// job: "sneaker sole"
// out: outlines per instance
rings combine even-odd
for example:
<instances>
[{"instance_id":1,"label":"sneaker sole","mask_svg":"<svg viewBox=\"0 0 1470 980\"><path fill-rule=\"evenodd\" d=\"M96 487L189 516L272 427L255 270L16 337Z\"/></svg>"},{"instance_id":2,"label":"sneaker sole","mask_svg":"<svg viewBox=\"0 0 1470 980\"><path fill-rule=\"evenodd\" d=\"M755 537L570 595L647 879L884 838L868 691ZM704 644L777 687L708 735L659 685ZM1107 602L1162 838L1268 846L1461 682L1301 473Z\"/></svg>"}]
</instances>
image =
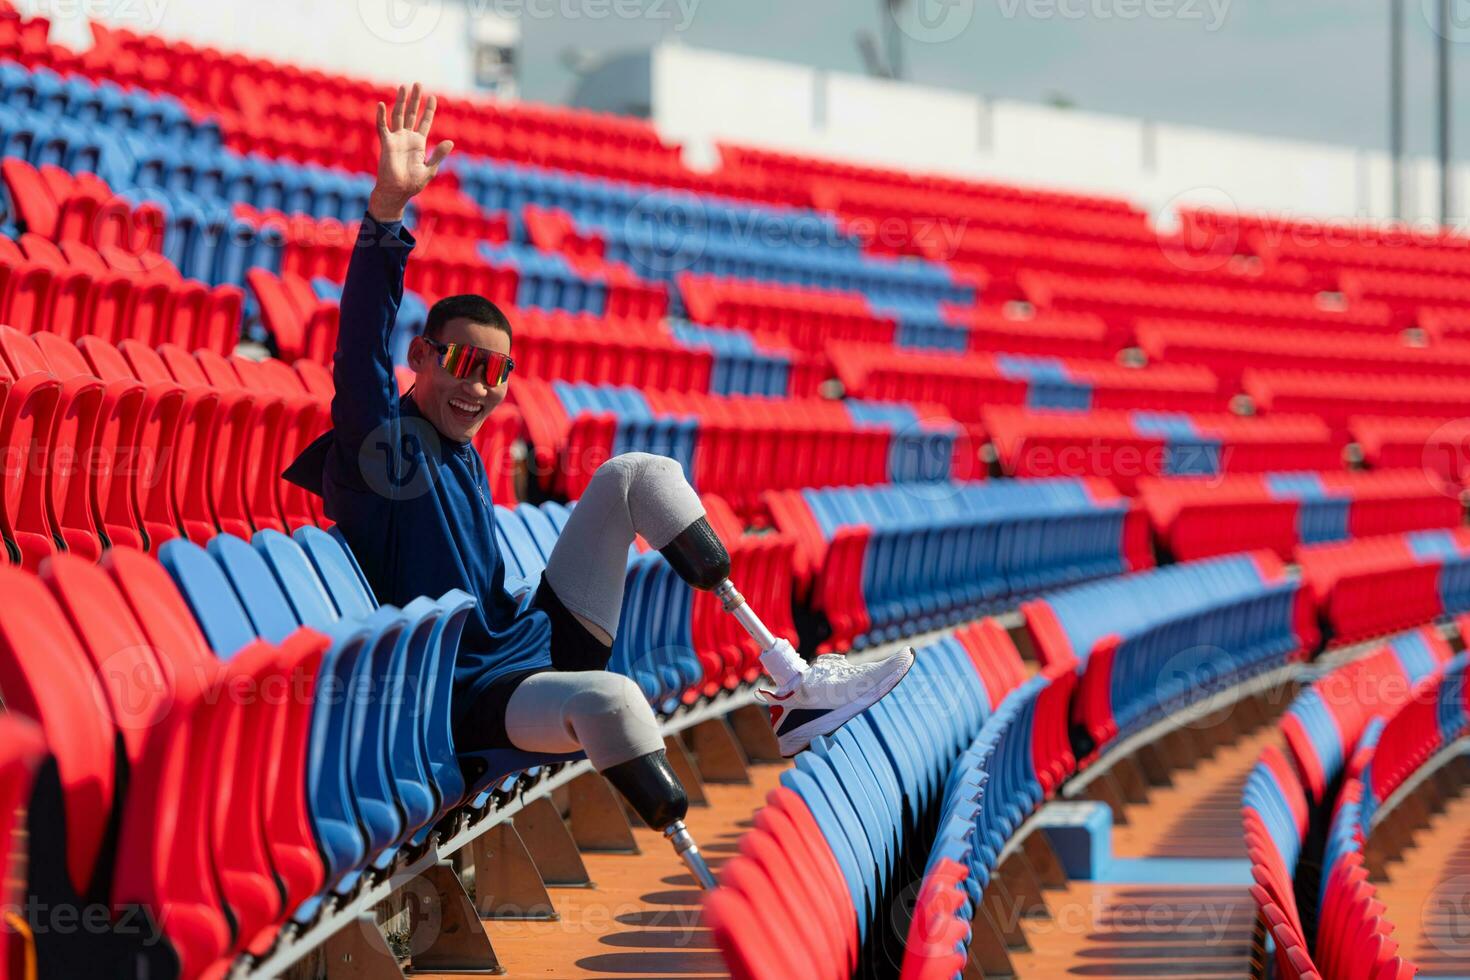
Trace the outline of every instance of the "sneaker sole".
<instances>
[{"instance_id":1,"label":"sneaker sole","mask_svg":"<svg viewBox=\"0 0 1470 980\"><path fill-rule=\"evenodd\" d=\"M908 666L880 688L878 694L870 700L861 703L855 702L800 727L784 735L778 735L778 746L783 758L792 758L808 747L812 739L821 734L833 734L849 721L885 697L899 684L913 666L914 660L912 654ZM788 740L797 744L793 747L788 747Z\"/></svg>"}]
</instances>

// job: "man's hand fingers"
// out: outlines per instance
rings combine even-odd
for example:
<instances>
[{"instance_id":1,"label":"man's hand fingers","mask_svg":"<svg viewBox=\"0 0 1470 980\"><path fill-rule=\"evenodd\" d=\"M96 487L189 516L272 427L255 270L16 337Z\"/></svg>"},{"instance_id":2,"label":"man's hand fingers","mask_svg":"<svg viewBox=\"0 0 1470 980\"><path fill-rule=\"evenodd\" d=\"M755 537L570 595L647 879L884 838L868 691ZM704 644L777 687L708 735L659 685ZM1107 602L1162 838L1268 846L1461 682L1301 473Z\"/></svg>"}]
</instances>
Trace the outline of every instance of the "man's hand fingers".
<instances>
[{"instance_id":1,"label":"man's hand fingers","mask_svg":"<svg viewBox=\"0 0 1470 980\"><path fill-rule=\"evenodd\" d=\"M454 143L446 139L437 145L428 159L426 163L432 177L437 174L439 168L452 151Z\"/></svg>"},{"instance_id":2,"label":"man's hand fingers","mask_svg":"<svg viewBox=\"0 0 1470 980\"><path fill-rule=\"evenodd\" d=\"M421 98L421 87L419 83L414 83L410 91L404 118L404 127L410 129L416 128L418 118Z\"/></svg>"},{"instance_id":3,"label":"man's hand fingers","mask_svg":"<svg viewBox=\"0 0 1470 980\"><path fill-rule=\"evenodd\" d=\"M387 109L384 103L380 102L377 105L376 117L378 132L381 140L388 136L387 120Z\"/></svg>"},{"instance_id":4,"label":"man's hand fingers","mask_svg":"<svg viewBox=\"0 0 1470 980\"><path fill-rule=\"evenodd\" d=\"M403 125L406 91L401 84L398 88L391 115L390 130L395 131L401 129Z\"/></svg>"},{"instance_id":5,"label":"man's hand fingers","mask_svg":"<svg viewBox=\"0 0 1470 980\"><path fill-rule=\"evenodd\" d=\"M437 104L437 97L431 94L426 101L422 118L418 124L417 128L417 132L421 135L427 138L429 134L431 125L435 115Z\"/></svg>"}]
</instances>

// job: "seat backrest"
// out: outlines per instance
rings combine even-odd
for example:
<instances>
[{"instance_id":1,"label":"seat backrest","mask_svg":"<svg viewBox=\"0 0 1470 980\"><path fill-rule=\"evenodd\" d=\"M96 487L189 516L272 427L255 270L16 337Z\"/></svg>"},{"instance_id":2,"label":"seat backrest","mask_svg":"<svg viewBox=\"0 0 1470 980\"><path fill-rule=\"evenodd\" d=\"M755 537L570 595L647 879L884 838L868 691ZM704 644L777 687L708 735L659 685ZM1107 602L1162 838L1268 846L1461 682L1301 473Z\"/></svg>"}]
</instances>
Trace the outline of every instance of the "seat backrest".
<instances>
[{"instance_id":1,"label":"seat backrest","mask_svg":"<svg viewBox=\"0 0 1470 980\"><path fill-rule=\"evenodd\" d=\"M158 550L159 560L172 578L179 592L183 597L211 648L221 658L228 659L258 636L254 625L239 601L229 579L209 553L194 543L181 538L165 542Z\"/></svg>"},{"instance_id":2,"label":"seat backrest","mask_svg":"<svg viewBox=\"0 0 1470 980\"><path fill-rule=\"evenodd\" d=\"M355 559L338 534L329 533L313 526L303 526L293 533L292 538L306 554L343 617L355 618L367 615L376 606L376 602Z\"/></svg>"},{"instance_id":3,"label":"seat backrest","mask_svg":"<svg viewBox=\"0 0 1470 980\"><path fill-rule=\"evenodd\" d=\"M232 535L220 534L211 539L207 546L207 552L224 573L251 622L256 635L275 643L283 642L300 624L290 603L286 598L277 580L261 555L245 541Z\"/></svg>"},{"instance_id":4,"label":"seat backrest","mask_svg":"<svg viewBox=\"0 0 1470 980\"><path fill-rule=\"evenodd\" d=\"M139 764L148 733L170 705L173 683L171 665L162 665L106 572L91 562L70 554L58 554L42 565L41 578L67 616L68 621L89 656L103 692L107 695L114 723L123 738L131 764Z\"/></svg>"},{"instance_id":5,"label":"seat backrest","mask_svg":"<svg viewBox=\"0 0 1470 980\"><path fill-rule=\"evenodd\" d=\"M157 656L170 664L176 690L202 688L205 671L216 659L178 587L159 560L136 549L114 547L104 554L98 566L108 575L129 608Z\"/></svg>"},{"instance_id":6,"label":"seat backrest","mask_svg":"<svg viewBox=\"0 0 1470 980\"><path fill-rule=\"evenodd\" d=\"M87 895L95 863L103 843L114 798L116 780L114 727L108 703L96 687L92 665L54 599L38 577L13 567L0 567L0 593L7 598L0 606L0 685L8 712L38 722L57 762L66 804L67 867L78 893Z\"/></svg>"},{"instance_id":7,"label":"seat backrest","mask_svg":"<svg viewBox=\"0 0 1470 980\"><path fill-rule=\"evenodd\" d=\"M501 505L495 505L497 525L505 540L514 553L514 558L528 584L535 585L534 579L544 570L545 561L525 525L514 512Z\"/></svg>"},{"instance_id":8,"label":"seat backrest","mask_svg":"<svg viewBox=\"0 0 1470 980\"><path fill-rule=\"evenodd\" d=\"M292 609L298 623L323 630L343 615L336 605L308 556L293 539L278 531L268 529L257 532L250 543L273 573L281 591Z\"/></svg>"}]
</instances>

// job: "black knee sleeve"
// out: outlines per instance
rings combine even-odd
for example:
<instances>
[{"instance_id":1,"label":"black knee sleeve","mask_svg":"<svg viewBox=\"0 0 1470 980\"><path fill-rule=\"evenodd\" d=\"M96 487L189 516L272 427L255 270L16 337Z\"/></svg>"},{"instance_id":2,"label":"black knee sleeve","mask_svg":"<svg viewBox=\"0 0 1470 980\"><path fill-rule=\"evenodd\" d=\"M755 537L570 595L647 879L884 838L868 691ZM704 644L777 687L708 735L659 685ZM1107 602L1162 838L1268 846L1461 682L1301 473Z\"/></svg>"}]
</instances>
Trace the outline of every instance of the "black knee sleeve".
<instances>
[{"instance_id":1,"label":"black knee sleeve","mask_svg":"<svg viewBox=\"0 0 1470 980\"><path fill-rule=\"evenodd\" d=\"M608 768L602 773L619 791L647 825L653 830L662 831L687 815L689 805L686 791L671 768L664 749L659 750Z\"/></svg>"},{"instance_id":2,"label":"black knee sleeve","mask_svg":"<svg viewBox=\"0 0 1470 980\"><path fill-rule=\"evenodd\" d=\"M731 567L729 553L706 519L701 517L659 550L680 577L694 588L704 591L711 591L729 576Z\"/></svg>"},{"instance_id":3,"label":"black knee sleeve","mask_svg":"<svg viewBox=\"0 0 1470 980\"><path fill-rule=\"evenodd\" d=\"M533 599L533 605L546 613L551 625L551 656L555 669L565 671L605 670L610 660L612 650L588 630L562 602L551 587L544 575Z\"/></svg>"}]
</instances>

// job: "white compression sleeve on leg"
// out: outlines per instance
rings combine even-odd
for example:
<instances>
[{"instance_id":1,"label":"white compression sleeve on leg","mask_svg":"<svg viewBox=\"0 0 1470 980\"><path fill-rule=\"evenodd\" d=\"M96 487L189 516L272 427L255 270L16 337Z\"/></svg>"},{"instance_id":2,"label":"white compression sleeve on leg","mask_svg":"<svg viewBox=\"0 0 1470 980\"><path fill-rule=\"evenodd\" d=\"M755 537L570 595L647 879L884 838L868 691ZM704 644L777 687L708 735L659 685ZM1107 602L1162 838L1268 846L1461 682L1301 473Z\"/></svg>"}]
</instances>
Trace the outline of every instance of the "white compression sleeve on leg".
<instances>
[{"instance_id":1,"label":"white compression sleeve on leg","mask_svg":"<svg viewBox=\"0 0 1470 980\"><path fill-rule=\"evenodd\" d=\"M592 629L603 631L609 639L616 636L620 617L628 549L638 533L655 549L662 548L706 513L676 460L644 453L627 453L615 457L600 466L574 509L548 561L544 576L564 606Z\"/></svg>"},{"instance_id":2,"label":"white compression sleeve on leg","mask_svg":"<svg viewBox=\"0 0 1470 980\"><path fill-rule=\"evenodd\" d=\"M760 658L762 665L766 671L778 685L778 693L783 694L793 686L806 668L805 663L787 639L778 639L775 645L761 653Z\"/></svg>"},{"instance_id":3,"label":"white compression sleeve on leg","mask_svg":"<svg viewBox=\"0 0 1470 980\"><path fill-rule=\"evenodd\" d=\"M551 671L531 675L517 686L506 707L505 728L511 743L524 751L567 752L583 749L598 772L664 748L661 730L653 712L638 686L624 675L597 670L569 672Z\"/></svg>"}]
</instances>

